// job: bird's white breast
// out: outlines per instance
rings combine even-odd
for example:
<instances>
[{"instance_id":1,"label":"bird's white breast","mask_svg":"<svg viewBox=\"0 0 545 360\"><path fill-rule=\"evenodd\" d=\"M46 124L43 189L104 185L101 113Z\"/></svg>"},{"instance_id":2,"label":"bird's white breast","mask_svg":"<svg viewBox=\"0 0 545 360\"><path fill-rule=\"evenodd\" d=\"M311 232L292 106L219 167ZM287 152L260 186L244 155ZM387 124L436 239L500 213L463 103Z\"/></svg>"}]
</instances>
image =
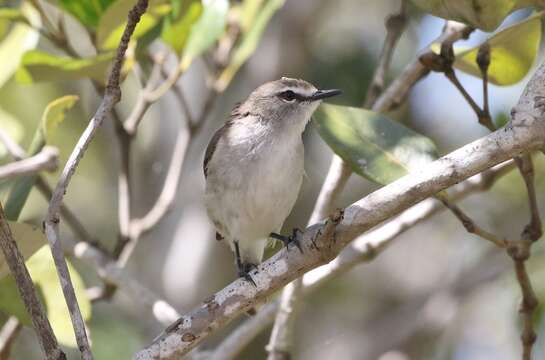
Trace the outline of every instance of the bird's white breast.
<instances>
[{"instance_id":1,"label":"bird's white breast","mask_svg":"<svg viewBox=\"0 0 545 360\"><path fill-rule=\"evenodd\" d=\"M273 132L278 130L256 120L255 122L236 123L231 126L228 136L219 141L210 162L206 190L206 204L210 215L228 241L237 240L240 244L242 253L256 241L263 243L271 232L278 232L297 199L304 171L304 153L300 130L293 133L288 132L280 136ZM260 258L248 261L259 262L262 255L254 254L249 256Z\"/></svg>"}]
</instances>

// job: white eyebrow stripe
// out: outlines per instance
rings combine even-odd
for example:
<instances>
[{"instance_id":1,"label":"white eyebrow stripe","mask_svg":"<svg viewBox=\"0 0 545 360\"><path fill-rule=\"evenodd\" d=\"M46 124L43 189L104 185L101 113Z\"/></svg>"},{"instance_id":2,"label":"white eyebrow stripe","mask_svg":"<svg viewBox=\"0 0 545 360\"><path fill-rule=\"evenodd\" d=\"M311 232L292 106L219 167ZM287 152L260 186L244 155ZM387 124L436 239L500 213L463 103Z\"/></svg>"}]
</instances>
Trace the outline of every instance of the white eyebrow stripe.
<instances>
[{"instance_id":1,"label":"white eyebrow stripe","mask_svg":"<svg viewBox=\"0 0 545 360\"><path fill-rule=\"evenodd\" d=\"M314 93L315 92L310 89L304 89L299 87L287 86L288 87L284 87L280 92L284 92L290 90L294 92L294 93L303 97L308 97L314 94Z\"/></svg>"}]
</instances>

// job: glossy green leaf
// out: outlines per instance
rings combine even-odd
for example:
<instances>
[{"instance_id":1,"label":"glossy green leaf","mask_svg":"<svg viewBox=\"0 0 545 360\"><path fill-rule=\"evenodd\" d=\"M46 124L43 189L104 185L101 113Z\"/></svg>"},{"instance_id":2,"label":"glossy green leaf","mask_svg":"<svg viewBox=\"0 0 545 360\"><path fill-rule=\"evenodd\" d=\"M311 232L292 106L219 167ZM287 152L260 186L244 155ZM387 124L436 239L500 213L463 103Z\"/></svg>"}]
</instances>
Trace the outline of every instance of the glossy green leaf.
<instances>
[{"instance_id":1,"label":"glossy green leaf","mask_svg":"<svg viewBox=\"0 0 545 360\"><path fill-rule=\"evenodd\" d=\"M114 49L118 46L127 22L127 14L134 5L135 0L118 0L109 7L101 17L98 25L96 37L96 42L99 48L104 49ZM141 19L137 25L131 38L132 41L138 39L147 33L157 25L161 18L171 10L171 6L164 0L151 0L146 13L142 15Z\"/></svg>"},{"instance_id":2,"label":"glossy green leaf","mask_svg":"<svg viewBox=\"0 0 545 360\"><path fill-rule=\"evenodd\" d=\"M77 346L69 314L61 288L50 250L48 246L43 246L25 262L35 285L39 290L39 294L43 301L54 332L59 342L64 345L73 347ZM9 275L0 280L0 310L18 317L20 321L27 325L30 325L30 320L25 310L24 305L16 289L16 285L13 277ZM91 307L90 302L86 294L84 283L77 271L68 263L69 271L81 312L85 321L89 320L91 315Z\"/></svg>"},{"instance_id":3,"label":"glossy green leaf","mask_svg":"<svg viewBox=\"0 0 545 360\"><path fill-rule=\"evenodd\" d=\"M46 144L50 144L51 137L58 126L65 118L65 112L72 108L79 98L77 95L67 95L54 100L47 105L42 116L42 118L27 152L28 154L33 155L41 151ZM5 204L5 213L8 220L18 220L20 214L37 179L37 175L31 175L18 178L14 183L9 193L8 198Z\"/></svg>"},{"instance_id":4,"label":"glossy green leaf","mask_svg":"<svg viewBox=\"0 0 545 360\"><path fill-rule=\"evenodd\" d=\"M216 87L220 90L225 89L240 68L255 51L259 43L265 29L270 20L277 10L281 8L285 2L285 0L268 0L261 10L253 23L246 33L244 33L241 41L234 51L233 57L228 66L219 77Z\"/></svg>"},{"instance_id":5,"label":"glossy green leaf","mask_svg":"<svg viewBox=\"0 0 545 360\"><path fill-rule=\"evenodd\" d=\"M190 0L186 1L177 0L173 0L173 4L178 4L179 9L170 16L166 18L163 24L163 28L161 33L161 37L164 42L172 47L172 48L177 54L181 54L187 42L192 27L202 14L203 8L201 1Z\"/></svg>"},{"instance_id":6,"label":"glossy green leaf","mask_svg":"<svg viewBox=\"0 0 545 360\"><path fill-rule=\"evenodd\" d=\"M498 27L507 15L520 8L528 6L539 2L539 0L413 0L411 1L424 10L432 14L446 19L459 21L480 29L487 31L492 31Z\"/></svg>"},{"instance_id":7,"label":"glossy green leaf","mask_svg":"<svg viewBox=\"0 0 545 360\"><path fill-rule=\"evenodd\" d=\"M91 29L95 29L98 26L99 20L109 6L117 0L46 0L58 6L62 9L69 13L82 23L85 26Z\"/></svg>"},{"instance_id":8,"label":"glossy green leaf","mask_svg":"<svg viewBox=\"0 0 545 360\"><path fill-rule=\"evenodd\" d=\"M27 259L47 243L44 233L37 227L29 224L12 221L8 221L13 236L16 241L20 252L25 259ZM1 279L10 273L9 268L1 251L0 253L0 279ZM3 290L0 286L0 292L0 294Z\"/></svg>"},{"instance_id":9,"label":"glossy green leaf","mask_svg":"<svg viewBox=\"0 0 545 360\"><path fill-rule=\"evenodd\" d=\"M14 141L19 142L23 138L24 134L24 128L22 124L12 115L1 108L0 109L0 126ZM0 159L7 155L7 150L1 142L0 145Z\"/></svg>"},{"instance_id":10,"label":"glossy green leaf","mask_svg":"<svg viewBox=\"0 0 545 360\"><path fill-rule=\"evenodd\" d=\"M104 83L106 79L114 54L111 52L88 58L77 59L69 57L62 57L49 54L41 51L33 50L24 54L21 65L17 71L16 76L17 81L24 84L43 81L57 81L74 80L84 78L89 78Z\"/></svg>"},{"instance_id":11,"label":"glossy green leaf","mask_svg":"<svg viewBox=\"0 0 545 360\"><path fill-rule=\"evenodd\" d=\"M531 68L536 58L538 52L541 39L541 20L543 16L543 12L532 16L520 22L502 30L490 37L487 41L491 50L491 59L490 66L488 70L489 82L499 85L510 85L518 82L523 79ZM481 73L476 61L480 45L479 46L460 52L457 56L454 66L462 71L476 76L481 77Z\"/></svg>"},{"instance_id":12,"label":"glossy green leaf","mask_svg":"<svg viewBox=\"0 0 545 360\"><path fill-rule=\"evenodd\" d=\"M16 23L0 43L0 57L1 61L0 72L0 87L2 87L6 81L10 79L17 69L19 65L24 53L31 49L35 48L39 40L39 33L25 23ZM37 27L41 26L39 14L29 5L23 3L21 10L29 20L32 23Z\"/></svg>"},{"instance_id":13,"label":"glossy green leaf","mask_svg":"<svg viewBox=\"0 0 545 360\"><path fill-rule=\"evenodd\" d=\"M420 168L437 158L436 148L431 140L392 120L381 114L357 108L333 105L321 105L314 115L314 122L321 136L335 152L349 164L356 173L380 184L387 184L405 175L411 170Z\"/></svg>"},{"instance_id":14,"label":"glossy green leaf","mask_svg":"<svg viewBox=\"0 0 545 360\"><path fill-rule=\"evenodd\" d=\"M226 19L229 7L229 2L226 0L207 0L203 2L203 7L202 14L191 28L187 42L185 45L184 56L187 59L194 59L205 51L214 44L217 40L225 32Z\"/></svg>"}]
</instances>

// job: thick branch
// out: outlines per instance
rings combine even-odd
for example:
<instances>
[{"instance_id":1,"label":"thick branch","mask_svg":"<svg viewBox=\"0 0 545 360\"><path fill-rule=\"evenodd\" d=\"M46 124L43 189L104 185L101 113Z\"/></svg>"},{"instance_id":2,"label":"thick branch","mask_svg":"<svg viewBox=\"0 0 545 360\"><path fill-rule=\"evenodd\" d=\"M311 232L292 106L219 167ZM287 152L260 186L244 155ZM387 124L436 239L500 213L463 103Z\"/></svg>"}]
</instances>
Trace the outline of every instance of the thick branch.
<instances>
[{"instance_id":1,"label":"thick branch","mask_svg":"<svg viewBox=\"0 0 545 360\"><path fill-rule=\"evenodd\" d=\"M429 198L406 210L395 218L380 226L360 236L351 243L333 260L327 264L312 270L303 276L303 290L305 295L331 280L345 273L359 264L370 262L379 255L396 239L407 230L445 209L440 202L433 198ZM271 313L276 313L280 301L276 300L265 305L255 316L245 322L228 336L212 354L213 360L233 360L248 343L273 321ZM452 202L460 200L476 192L487 190L496 180L512 170L514 166L513 162L507 162L454 186L449 195Z\"/></svg>"},{"instance_id":2,"label":"thick branch","mask_svg":"<svg viewBox=\"0 0 545 360\"><path fill-rule=\"evenodd\" d=\"M78 345L84 360L92 360L92 355L84 324L74 291L67 265L64 256L60 240L59 225L59 215L61 204L70 182L72 176L97 130L121 97L121 91L119 86L121 69L130 38L141 16L147 10L148 0L139 0L129 12L127 24L123 33L121 41L117 49L116 56L108 80L104 97L97 111L82 134L69 158L53 193L44 223L46 236L49 242L65 299L68 306Z\"/></svg>"},{"instance_id":3,"label":"thick branch","mask_svg":"<svg viewBox=\"0 0 545 360\"><path fill-rule=\"evenodd\" d=\"M240 278L210 298L201 306L187 314L169 327L147 348L135 355L135 359L151 359L161 356L163 360L173 358L190 350L216 329L231 321L236 315L248 309L287 283L313 268L330 261L347 244L360 234L413 205L465 179L524 152L542 148L545 141L545 107L536 103L536 98L545 97L545 65L542 65L529 83L517 106L512 113L512 119L508 126L461 148L435 161L420 171L408 175L380 189L345 209L343 219L331 230L331 222L316 224L306 229L303 235L302 243L304 254L294 251L287 256L286 249L282 250L258 267L258 271L250 273L257 286L254 286ZM319 250L314 247L315 242Z\"/></svg>"}]
</instances>

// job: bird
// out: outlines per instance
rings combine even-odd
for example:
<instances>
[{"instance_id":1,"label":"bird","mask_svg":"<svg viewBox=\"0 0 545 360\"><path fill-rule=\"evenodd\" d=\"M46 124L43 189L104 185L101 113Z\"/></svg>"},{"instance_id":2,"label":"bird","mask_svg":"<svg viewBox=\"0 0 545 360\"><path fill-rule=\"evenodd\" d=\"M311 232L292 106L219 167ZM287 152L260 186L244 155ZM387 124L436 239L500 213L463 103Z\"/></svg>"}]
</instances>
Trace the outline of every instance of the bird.
<instances>
[{"instance_id":1,"label":"bird","mask_svg":"<svg viewBox=\"0 0 545 360\"><path fill-rule=\"evenodd\" d=\"M208 215L215 227L217 240L226 240L235 256L238 275L256 286L249 272L262 262L265 247L271 239L282 240L287 247L292 243L299 247L296 230L291 236L280 235L280 231L298 197L304 174L304 151L302 134L312 115L323 99L341 94L339 89L319 90L309 82L299 79L283 77L281 79L268 82L256 88L244 102L236 104L224 125L218 129L212 137L205 151L203 166L205 181L205 204Z\"/></svg>"}]
</instances>

